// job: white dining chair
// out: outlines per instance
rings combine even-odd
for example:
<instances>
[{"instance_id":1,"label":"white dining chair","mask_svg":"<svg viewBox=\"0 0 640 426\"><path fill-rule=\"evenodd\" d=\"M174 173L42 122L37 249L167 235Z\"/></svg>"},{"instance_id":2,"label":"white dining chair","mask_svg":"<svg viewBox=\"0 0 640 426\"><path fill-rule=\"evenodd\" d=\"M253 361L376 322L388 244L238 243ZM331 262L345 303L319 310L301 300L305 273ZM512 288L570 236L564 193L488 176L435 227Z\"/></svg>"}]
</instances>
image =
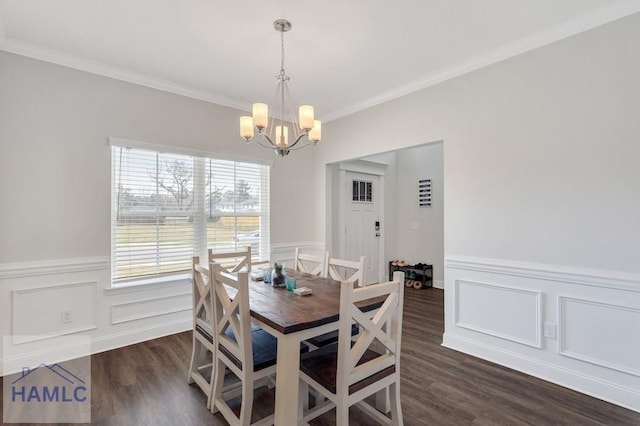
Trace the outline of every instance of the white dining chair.
<instances>
[{"instance_id":1,"label":"white dining chair","mask_svg":"<svg viewBox=\"0 0 640 426\"><path fill-rule=\"evenodd\" d=\"M230 425L250 425L253 405L254 387L267 382L270 376L276 373L277 339L258 327L252 327L250 320L248 272L240 272L235 275L227 273L219 264L211 263L213 282L214 328L217 341L215 375L209 406L212 412L219 411ZM240 382L241 403L239 414L235 414L229 402L240 395L235 391L227 392L224 387L225 378L229 372ZM273 414L253 424L255 425L273 425Z\"/></svg>"},{"instance_id":2,"label":"white dining chair","mask_svg":"<svg viewBox=\"0 0 640 426\"><path fill-rule=\"evenodd\" d=\"M214 313L210 270L200 264L198 256L193 256L192 261L193 325L192 333L193 337L192 352L187 381L190 385L195 382L208 398L212 390L214 374L213 370L215 345L214 344Z\"/></svg>"},{"instance_id":3,"label":"white dining chair","mask_svg":"<svg viewBox=\"0 0 640 426\"><path fill-rule=\"evenodd\" d=\"M320 255L314 255L301 252L300 248L296 248L295 251L294 266L294 270L323 277L327 277L329 255L329 251L325 251Z\"/></svg>"},{"instance_id":4,"label":"white dining chair","mask_svg":"<svg viewBox=\"0 0 640 426\"><path fill-rule=\"evenodd\" d=\"M230 252L214 252L213 249L208 249L208 254L209 262L215 262L221 265L221 266L226 272L233 273L241 271L251 272L252 262L251 246L247 246L245 250Z\"/></svg>"},{"instance_id":5,"label":"white dining chair","mask_svg":"<svg viewBox=\"0 0 640 426\"><path fill-rule=\"evenodd\" d=\"M404 287L404 272L395 272L392 281L361 287L355 287L353 282L346 282L341 285L339 331L338 343L302 355L300 371L301 388L309 386L318 391L327 399L301 413L302 422L307 422L336 407L336 426L347 426L349 422L349 407L357 404L362 410L380 424L403 425L400 397L400 357L402 326ZM391 419L364 400L369 396L388 389L390 397ZM373 316L361 311L355 303L375 297L381 297L385 300ZM352 342L351 330L352 322L358 323L362 330L356 341ZM299 406L304 407L302 401ZM307 397L301 394L301 398Z\"/></svg>"},{"instance_id":6,"label":"white dining chair","mask_svg":"<svg viewBox=\"0 0 640 426\"><path fill-rule=\"evenodd\" d=\"M366 271L365 267L366 263L366 256L361 256L358 261L352 261L330 257L328 261L328 276L337 281L357 283L358 286L362 286L366 285L366 279L365 275Z\"/></svg>"},{"instance_id":7,"label":"white dining chair","mask_svg":"<svg viewBox=\"0 0 640 426\"><path fill-rule=\"evenodd\" d=\"M329 277L337 281L346 282L351 282L359 286L363 286L365 281L365 272L366 257L362 255L358 261L351 261L330 257L328 263L328 273ZM325 346L334 343L338 340L338 331L332 331L327 333L307 339L305 342L309 344L311 350ZM359 331L357 324L354 324L352 328L352 335L357 335Z\"/></svg>"}]
</instances>

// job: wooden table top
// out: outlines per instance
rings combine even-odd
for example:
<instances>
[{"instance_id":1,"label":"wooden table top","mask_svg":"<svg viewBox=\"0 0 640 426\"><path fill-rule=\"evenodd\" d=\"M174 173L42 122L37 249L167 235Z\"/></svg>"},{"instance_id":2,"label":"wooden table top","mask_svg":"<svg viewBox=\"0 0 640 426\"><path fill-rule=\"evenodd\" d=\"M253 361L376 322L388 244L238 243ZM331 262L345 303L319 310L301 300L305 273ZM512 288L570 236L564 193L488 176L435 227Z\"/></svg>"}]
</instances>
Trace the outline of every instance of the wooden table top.
<instances>
[{"instance_id":1,"label":"wooden table top","mask_svg":"<svg viewBox=\"0 0 640 426\"><path fill-rule=\"evenodd\" d=\"M275 288L261 281L249 281L250 307L252 316L280 332L287 334L338 321L340 309L340 282L329 278L324 278L301 272L286 269L286 276L297 278L297 288L307 287L312 289L312 295L300 296L283 288ZM363 311L376 309L382 305L384 298L377 298L364 301L358 304Z\"/></svg>"}]
</instances>

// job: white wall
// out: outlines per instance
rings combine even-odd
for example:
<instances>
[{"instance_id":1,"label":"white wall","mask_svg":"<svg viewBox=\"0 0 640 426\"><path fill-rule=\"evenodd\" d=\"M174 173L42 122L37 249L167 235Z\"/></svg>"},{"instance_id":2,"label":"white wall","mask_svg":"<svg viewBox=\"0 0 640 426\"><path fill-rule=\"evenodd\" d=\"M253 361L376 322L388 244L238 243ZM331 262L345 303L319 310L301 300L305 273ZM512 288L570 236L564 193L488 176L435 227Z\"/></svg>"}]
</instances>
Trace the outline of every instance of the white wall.
<instances>
[{"instance_id":1,"label":"white wall","mask_svg":"<svg viewBox=\"0 0 640 426\"><path fill-rule=\"evenodd\" d=\"M190 284L185 280L127 291L109 291L110 219L110 150L106 142L110 136L198 150L244 159L272 160L271 241L279 251L290 251L299 240L319 244L307 223L317 221L316 200L306 188L314 187L316 176L309 172L314 161L313 149L300 150L281 160L270 151L242 142L238 134L239 111L11 54L0 53L0 335L23 333L65 334L80 330L88 332L94 340L94 350L102 350L190 327ZM76 316L72 324L61 325L59 313L62 308L72 309ZM25 322L25 307L35 308L32 322Z\"/></svg>"},{"instance_id":2,"label":"white wall","mask_svg":"<svg viewBox=\"0 0 640 426\"><path fill-rule=\"evenodd\" d=\"M640 132L640 54L640 15L634 15L327 124L324 134L328 143L320 147L318 173L324 173L324 164L433 141L444 140L445 304L445 345L491 360L640 411L640 340L635 338L640 320L640 196L639 140ZM542 331L544 321L558 326L559 340L544 338ZM322 220L315 232L326 235Z\"/></svg>"},{"instance_id":3,"label":"white wall","mask_svg":"<svg viewBox=\"0 0 640 426\"><path fill-rule=\"evenodd\" d=\"M435 143L413 148L398 150L397 171L396 202L394 206L397 212L396 239L396 249L388 258L401 258L412 264L419 263L431 263L434 268L433 274L434 284L442 289L444 282L444 229L443 164L443 143ZM418 198L418 181L422 179L431 179L432 189L432 205L428 207L419 207Z\"/></svg>"}]
</instances>

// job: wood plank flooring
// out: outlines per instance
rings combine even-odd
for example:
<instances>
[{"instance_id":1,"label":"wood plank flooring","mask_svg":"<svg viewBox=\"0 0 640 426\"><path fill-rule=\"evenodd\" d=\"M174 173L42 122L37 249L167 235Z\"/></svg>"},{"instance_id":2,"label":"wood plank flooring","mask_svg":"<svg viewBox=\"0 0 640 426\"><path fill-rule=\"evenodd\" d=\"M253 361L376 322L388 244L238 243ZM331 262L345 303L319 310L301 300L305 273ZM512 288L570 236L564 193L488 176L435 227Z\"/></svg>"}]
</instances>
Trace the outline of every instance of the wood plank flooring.
<instances>
[{"instance_id":1,"label":"wood plank flooring","mask_svg":"<svg viewBox=\"0 0 640 426\"><path fill-rule=\"evenodd\" d=\"M406 290L403 335L402 370L402 408L406 425L580 425L640 425L640 414L461 353L440 346L444 327L442 289ZM221 416L210 414L205 407L206 399L195 385L187 385L186 379L191 347L191 332L185 332L92 356L92 424L105 425L226 425ZM258 418L273 411L273 390L264 388L256 392L255 412ZM351 410L351 426L369 426L373 422L356 408ZM332 410L311 424L325 426L335 424Z\"/></svg>"}]
</instances>

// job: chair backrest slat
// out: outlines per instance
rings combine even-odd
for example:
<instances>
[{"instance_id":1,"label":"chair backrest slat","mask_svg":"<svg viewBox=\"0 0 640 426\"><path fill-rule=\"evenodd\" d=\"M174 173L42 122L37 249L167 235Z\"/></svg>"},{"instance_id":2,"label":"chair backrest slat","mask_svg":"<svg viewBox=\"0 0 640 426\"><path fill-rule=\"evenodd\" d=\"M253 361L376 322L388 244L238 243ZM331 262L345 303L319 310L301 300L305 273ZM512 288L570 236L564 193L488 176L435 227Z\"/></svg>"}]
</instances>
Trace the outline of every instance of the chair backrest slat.
<instances>
[{"instance_id":1,"label":"chair backrest slat","mask_svg":"<svg viewBox=\"0 0 640 426\"><path fill-rule=\"evenodd\" d=\"M236 273L242 271L251 272L252 257L251 256L251 247L247 246L245 250L232 252L214 252L213 249L209 249L208 252L209 262L215 262L220 264L224 271L231 273Z\"/></svg>"},{"instance_id":2,"label":"chair backrest slat","mask_svg":"<svg viewBox=\"0 0 640 426\"><path fill-rule=\"evenodd\" d=\"M210 288L210 271L205 267L200 265L198 256L192 257L192 280L193 302L193 315L194 327L198 325L202 326L207 325L206 329L211 327L213 316L213 307Z\"/></svg>"},{"instance_id":3,"label":"chair backrest slat","mask_svg":"<svg viewBox=\"0 0 640 426\"><path fill-rule=\"evenodd\" d=\"M301 252L300 248L296 248L295 253L294 266L294 270L303 272L323 277L327 277L328 264L329 258L329 252L325 251L320 255L314 255Z\"/></svg>"},{"instance_id":4,"label":"chair backrest slat","mask_svg":"<svg viewBox=\"0 0 640 426\"><path fill-rule=\"evenodd\" d=\"M365 272L366 257L362 255L358 261L350 261L331 257L328 262L328 276L333 279L345 282L352 282L357 283L358 286L362 286L366 285Z\"/></svg>"}]
</instances>

